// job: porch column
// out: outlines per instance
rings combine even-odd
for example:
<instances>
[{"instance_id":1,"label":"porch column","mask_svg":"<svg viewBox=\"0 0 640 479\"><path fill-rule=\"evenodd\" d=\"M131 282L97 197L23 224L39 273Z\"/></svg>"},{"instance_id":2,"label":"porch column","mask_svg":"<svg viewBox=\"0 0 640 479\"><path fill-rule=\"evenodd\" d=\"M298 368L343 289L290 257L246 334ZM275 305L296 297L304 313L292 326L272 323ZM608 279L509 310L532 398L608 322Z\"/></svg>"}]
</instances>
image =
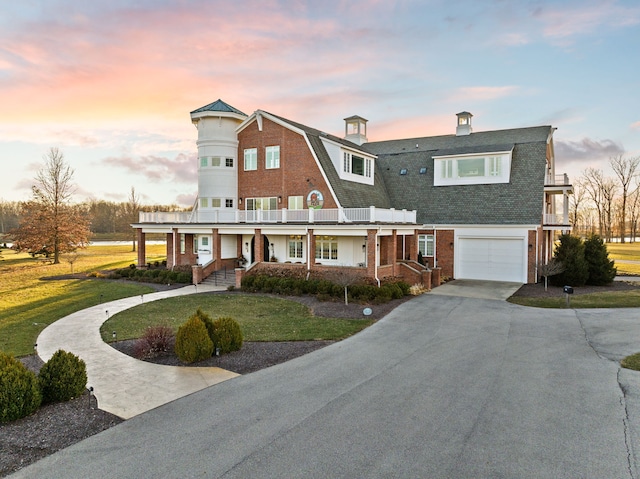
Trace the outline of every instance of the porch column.
<instances>
[{"instance_id":1,"label":"porch column","mask_svg":"<svg viewBox=\"0 0 640 479\"><path fill-rule=\"evenodd\" d=\"M219 260L221 259L220 248L220 236L216 227L212 231L212 259L215 260Z\"/></svg>"},{"instance_id":2,"label":"porch column","mask_svg":"<svg viewBox=\"0 0 640 479\"><path fill-rule=\"evenodd\" d=\"M307 233L307 245L308 249L307 254L307 269L312 271L315 267L315 256L316 244L314 230L310 229Z\"/></svg>"},{"instance_id":3,"label":"porch column","mask_svg":"<svg viewBox=\"0 0 640 479\"><path fill-rule=\"evenodd\" d=\"M182 259L180 245L180 235L177 228L173 228L171 235L171 239L172 249L171 256L172 266L176 266L184 263L180 259Z\"/></svg>"},{"instance_id":4,"label":"porch column","mask_svg":"<svg viewBox=\"0 0 640 479\"><path fill-rule=\"evenodd\" d=\"M137 240L138 244L137 259L137 263L138 267L143 267L146 263L145 259L146 257L146 252L145 233L139 227L136 231Z\"/></svg>"},{"instance_id":5,"label":"porch column","mask_svg":"<svg viewBox=\"0 0 640 479\"><path fill-rule=\"evenodd\" d=\"M414 231L414 234L410 236L406 236L406 243L408 247L408 259L412 261L418 261L418 238L417 231Z\"/></svg>"},{"instance_id":6,"label":"porch column","mask_svg":"<svg viewBox=\"0 0 640 479\"><path fill-rule=\"evenodd\" d=\"M254 262L264 262L264 246L263 241L264 243L262 232L261 234L261 229L254 229Z\"/></svg>"},{"instance_id":7,"label":"porch column","mask_svg":"<svg viewBox=\"0 0 640 479\"><path fill-rule=\"evenodd\" d=\"M367 262L366 266L367 270L367 277L375 278L377 269L376 266L376 234L377 230L373 229L367 229Z\"/></svg>"},{"instance_id":8,"label":"porch column","mask_svg":"<svg viewBox=\"0 0 640 479\"><path fill-rule=\"evenodd\" d=\"M392 235L390 239L390 243L388 246L387 256L388 260L392 265L392 273L394 277L397 275L397 268L398 270L397 261L397 230L394 229L392 232Z\"/></svg>"}]
</instances>

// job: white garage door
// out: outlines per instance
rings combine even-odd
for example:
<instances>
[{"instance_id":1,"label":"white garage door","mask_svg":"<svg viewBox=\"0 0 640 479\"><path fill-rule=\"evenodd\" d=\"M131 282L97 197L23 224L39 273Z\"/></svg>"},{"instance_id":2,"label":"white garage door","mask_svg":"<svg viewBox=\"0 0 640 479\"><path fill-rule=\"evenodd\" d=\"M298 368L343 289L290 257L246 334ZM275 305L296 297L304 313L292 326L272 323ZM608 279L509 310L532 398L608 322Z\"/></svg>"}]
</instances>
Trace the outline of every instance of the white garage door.
<instances>
[{"instance_id":1,"label":"white garage door","mask_svg":"<svg viewBox=\"0 0 640 479\"><path fill-rule=\"evenodd\" d=\"M459 238L456 260L459 279L474 279L521 282L525 281L526 276L525 261L525 241L521 238Z\"/></svg>"}]
</instances>

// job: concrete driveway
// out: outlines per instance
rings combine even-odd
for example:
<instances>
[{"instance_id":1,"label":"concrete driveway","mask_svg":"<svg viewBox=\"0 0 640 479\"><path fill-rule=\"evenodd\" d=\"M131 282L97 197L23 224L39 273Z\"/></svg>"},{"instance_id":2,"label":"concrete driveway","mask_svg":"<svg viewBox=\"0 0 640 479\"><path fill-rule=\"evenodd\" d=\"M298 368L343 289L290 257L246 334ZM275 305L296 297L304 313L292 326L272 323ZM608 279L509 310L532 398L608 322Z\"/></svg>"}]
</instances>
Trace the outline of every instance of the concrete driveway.
<instances>
[{"instance_id":1,"label":"concrete driveway","mask_svg":"<svg viewBox=\"0 0 640 479\"><path fill-rule=\"evenodd\" d=\"M500 301L427 294L405 303L369 329L353 337L287 363L226 381L138 416L19 471L14 477L67 478L195 478L537 478L637 478L640 410L640 373L621 370L613 359L640 348L640 315L637 310L547 310L521 307Z\"/></svg>"},{"instance_id":2,"label":"concrete driveway","mask_svg":"<svg viewBox=\"0 0 640 479\"><path fill-rule=\"evenodd\" d=\"M522 283L493 281L479 280L470 280L460 279L450 281L432 289L431 294L437 295L456 296L481 299L506 300L516 292L522 285Z\"/></svg>"}]
</instances>

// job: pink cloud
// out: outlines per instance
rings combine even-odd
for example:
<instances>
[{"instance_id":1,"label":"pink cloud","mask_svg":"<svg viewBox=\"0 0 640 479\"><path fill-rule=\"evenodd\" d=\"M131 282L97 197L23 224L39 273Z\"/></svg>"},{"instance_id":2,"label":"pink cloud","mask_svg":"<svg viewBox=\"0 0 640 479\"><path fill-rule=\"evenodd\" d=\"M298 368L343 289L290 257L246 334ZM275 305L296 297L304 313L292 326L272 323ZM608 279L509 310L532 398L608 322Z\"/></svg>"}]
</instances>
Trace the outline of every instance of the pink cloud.
<instances>
[{"instance_id":1,"label":"pink cloud","mask_svg":"<svg viewBox=\"0 0 640 479\"><path fill-rule=\"evenodd\" d=\"M476 86L472 87L463 87L456 90L451 99L459 102L480 101L488 101L500 98L511 96L517 93L520 88L517 86Z\"/></svg>"},{"instance_id":2,"label":"pink cloud","mask_svg":"<svg viewBox=\"0 0 640 479\"><path fill-rule=\"evenodd\" d=\"M180 153L173 159L155 156L129 157L125 156L121 157L110 157L103 160L104 164L121 169L129 173L142 176L149 181L154 183L161 182L169 184L176 183L197 184L196 153L187 155Z\"/></svg>"},{"instance_id":3,"label":"pink cloud","mask_svg":"<svg viewBox=\"0 0 640 479\"><path fill-rule=\"evenodd\" d=\"M563 8L552 8L540 7L533 15L544 23L543 35L562 44L573 43L572 37L590 33L602 28L614 29L636 25L640 23L640 7L627 7L618 5L615 0L587 4L579 3L574 6Z\"/></svg>"},{"instance_id":4,"label":"pink cloud","mask_svg":"<svg viewBox=\"0 0 640 479\"><path fill-rule=\"evenodd\" d=\"M631 124L631 128L636 130L640 130L640 121L638 121Z\"/></svg>"}]
</instances>

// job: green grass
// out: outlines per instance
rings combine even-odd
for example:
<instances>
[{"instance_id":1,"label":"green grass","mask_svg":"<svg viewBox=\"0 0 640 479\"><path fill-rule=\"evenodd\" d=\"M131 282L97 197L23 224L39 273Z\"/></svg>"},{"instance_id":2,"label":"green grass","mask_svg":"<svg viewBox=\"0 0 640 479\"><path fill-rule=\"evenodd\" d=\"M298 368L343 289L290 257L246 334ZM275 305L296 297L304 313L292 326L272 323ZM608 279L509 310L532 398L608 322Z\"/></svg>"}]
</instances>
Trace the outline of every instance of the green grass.
<instances>
[{"instance_id":1,"label":"green grass","mask_svg":"<svg viewBox=\"0 0 640 479\"><path fill-rule=\"evenodd\" d=\"M626 243L622 244L618 243L607 243L607 249L609 253L609 258L613 260L640 261L640 243ZM617 275L623 275L640 276L640 264L626 264L616 261Z\"/></svg>"},{"instance_id":2,"label":"green grass","mask_svg":"<svg viewBox=\"0 0 640 479\"><path fill-rule=\"evenodd\" d=\"M102 338L106 341L111 340L112 331L116 331L118 340L140 337L148 326L162 325L171 327L175 330L200 308L214 319L221 316L230 316L239 322L245 341L339 340L354 334L372 324L374 320L327 318L314 316L307 307L297 302L276 298L253 295L237 294L202 294L169 298L140 305L117 314L110 318L101 329Z\"/></svg>"},{"instance_id":3,"label":"green grass","mask_svg":"<svg viewBox=\"0 0 640 479\"><path fill-rule=\"evenodd\" d=\"M49 324L71 313L103 302L150 292L151 288L134 283L124 283L93 280L47 280L48 277L70 274L72 266L63 258L59 265L46 264L25 254L17 254L12 250L3 249L0 254L0 351L17 356L33 354L33 346L39 333ZM80 252L80 256L73 265L73 272L90 272L119 267L125 267L136 261L136 253L131 251L131 246L108 247L104 246L92 246ZM149 245L147 249L148 257L152 260L164 258L163 254L165 249L163 245Z\"/></svg>"},{"instance_id":4,"label":"green grass","mask_svg":"<svg viewBox=\"0 0 640 479\"><path fill-rule=\"evenodd\" d=\"M607 292L576 295L571 296L570 301L570 307L578 309L589 308L623 308L640 307L640 290L630 290L621 292ZM512 297L508 299L509 302L525 306L544 308L566 308L566 298L564 294L560 297Z\"/></svg>"},{"instance_id":5,"label":"green grass","mask_svg":"<svg viewBox=\"0 0 640 479\"><path fill-rule=\"evenodd\" d=\"M636 353L626 357L622 359L620 363L623 368L631 369L633 370L640 371L640 353Z\"/></svg>"},{"instance_id":6,"label":"green grass","mask_svg":"<svg viewBox=\"0 0 640 479\"><path fill-rule=\"evenodd\" d=\"M610 259L633 260L640 261L640 241L635 243L608 243L606 244Z\"/></svg>"}]
</instances>

